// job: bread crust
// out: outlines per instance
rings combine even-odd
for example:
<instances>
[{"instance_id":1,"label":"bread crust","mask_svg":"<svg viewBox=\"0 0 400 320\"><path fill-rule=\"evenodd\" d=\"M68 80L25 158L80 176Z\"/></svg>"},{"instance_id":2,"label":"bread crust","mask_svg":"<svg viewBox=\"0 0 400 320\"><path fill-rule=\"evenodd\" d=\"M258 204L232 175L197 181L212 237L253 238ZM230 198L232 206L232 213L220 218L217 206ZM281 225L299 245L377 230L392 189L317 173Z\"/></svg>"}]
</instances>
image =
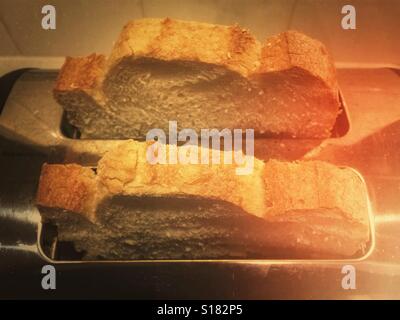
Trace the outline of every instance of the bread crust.
<instances>
[{"instance_id":1,"label":"bread crust","mask_svg":"<svg viewBox=\"0 0 400 320\"><path fill-rule=\"evenodd\" d=\"M196 22L167 19L144 19L132 21L125 25L111 53L108 63L110 69L122 59L127 57L135 59L144 58L152 58L167 61L177 60L207 63L222 66L246 76L251 74L261 65L259 60L261 45L249 31L241 28L237 25L227 26Z\"/></svg>"},{"instance_id":2,"label":"bread crust","mask_svg":"<svg viewBox=\"0 0 400 320\"><path fill-rule=\"evenodd\" d=\"M45 163L42 168L37 194L36 201L37 205L42 206L63 209L75 212L83 215L91 221L94 221L96 206L97 204L95 199L99 196L95 172L92 169L74 164L62 165L53 164L51 165Z\"/></svg>"},{"instance_id":3,"label":"bread crust","mask_svg":"<svg viewBox=\"0 0 400 320\"><path fill-rule=\"evenodd\" d=\"M368 201L364 184L358 174L353 170L349 168L339 168L331 164L320 161L283 162L271 160L266 164L263 179L264 177L266 198L271 204L267 209L265 217L271 218L275 216L285 215L294 208L297 210L309 210L319 208L339 209L348 221L358 221L365 225L368 225Z\"/></svg>"},{"instance_id":4,"label":"bread crust","mask_svg":"<svg viewBox=\"0 0 400 320\"><path fill-rule=\"evenodd\" d=\"M325 82L327 86L331 89L334 95L338 93L338 87L336 75L336 71L333 60L327 51L326 47L320 42L307 36L300 32L294 30L290 30L271 37L266 40L261 51L261 63L257 73L265 73L274 72L296 68L300 68L308 72L313 76L318 78Z\"/></svg>"},{"instance_id":5,"label":"bread crust","mask_svg":"<svg viewBox=\"0 0 400 320\"><path fill-rule=\"evenodd\" d=\"M226 153L218 151L222 164L212 164L212 152L208 153L210 159L209 164L150 164L146 158L146 153L150 144L131 140L106 153L98 163L97 172L100 183L107 189L110 194L168 196L181 195L197 196L228 201L242 208L251 214L262 217L266 210L263 193L264 187L262 177L264 162L255 158L253 172L248 175L237 175L236 170L239 166L234 163L230 164L223 163ZM168 145L166 150L167 158L174 148L178 152L184 148ZM199 157L211 149L196 147Z\"/></svg>"},{"instance_id":6,"label":"bread crust","mask_svg":"<svg viewBox=\"0 0 400 320\"><path fill-rule=\"evenodd\" d=\"M337 89L336 71L331 57L322 43L305 35L299 31L290 30L268 38L262 45L248 30L241 28L237 25L227 26L165 18L166 19L143 19L131 21L124 26L118 39L108 59L104 55L92 53L88 56L75 58L67 57L61 69L55 86L56 90L91 89L98 88L108 70L122 59L127 57L137 59L145 57L168 61L172 60L201 62L223 66L246 77L256 74L278 71L299 67L322 79L330 88Z\"/></svg>"},{"instance_id":7,"label":"bread crust","mask_svg":"<svg viewBox=\"0 0 400 320\"><path fill-rule=\"evenodd\" d=\"M102 81L106 64L106 59L105 55L93 53L85 57L66 57L65 61L59 73L56 83L55 90L63 91L80 89L87 91L98 90Z\"/></svg>"}]
</instances>

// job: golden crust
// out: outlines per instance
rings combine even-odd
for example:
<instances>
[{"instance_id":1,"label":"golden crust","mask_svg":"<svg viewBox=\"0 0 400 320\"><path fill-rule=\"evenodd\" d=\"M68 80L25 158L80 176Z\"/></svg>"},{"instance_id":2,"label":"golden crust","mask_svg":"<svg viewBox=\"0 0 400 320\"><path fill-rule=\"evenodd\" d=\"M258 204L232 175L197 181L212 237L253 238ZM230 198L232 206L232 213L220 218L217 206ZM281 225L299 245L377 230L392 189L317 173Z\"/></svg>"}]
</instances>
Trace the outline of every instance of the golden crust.
<instances>
[{"instance_id":1,"label":"golden crust","mask_svg":"<svg viewBox=\"0 0 400 320\"><path fill-rule=\"evenodd\" d=\"M56 83L55 90L60 91L80 90L91 91L99 90L100 85L103 79L106 62L106 57L103 55L94 53L85 57L67 57L59 73Z\"/></svg>"},{"instance_id":2,"label":"golden crust","mask_svg":"<svg viewBox=\"0 0 400 320\"><path fill-rule=\"evenodd\" d=\"M167 61L178 60L200 62L218 65L246 76L255 71L259 67L260 44L248 31L236 26L226 26L187 21L167 19L143 19L130 22L124 27L112 51L108 65L113 66L123 58L128 57L133 59L144 58L152 58Z\"/></svg>"},{"instance_id":3,"label":"golden crust","mask_svg":"<svg viewBox=\"0 0 400 320\"><path fill-rule=\"evenodd\" d=\"M200 156L208 152L209 164L198 164L188 165L179 163L173 164L152 164L147 160L146 155L148 148L151 144L132 141L127 141L106 154L98 163L98 175L100 183L112 194L137 195L153 195L157 196L166 195L189 195L224 200L241 207L246 211L257 216L262 217L266 209L264 199L262 173L264 164L261 160L255 159L253 172L248 175L237 175L237 168L244 167L233 164L223 164L223 160L227 153L217 151L221 158L221 164L213 164L211 160L212 156L208 149L195 147L200 163ZM167 146L166 152L167 158L175 149L177 153L185 151L184 147Z\"/></svg>"},{"instance_id":4,"label":"golden crust","mask_svg":"<svg viewBox=\"0 0 400 320\"><path fill-rule=\"evenodd\" d=\"M97 196L97 186L95 173L90 168L86 168L75 164L67 165L54 165L44 164L42 168L37 194L36 201L39 206L58 208L67 210L85 215L90 220L94 220L95 208L95 199Z\"/></svg>"},{"instance_id":5,"label":"golden crust","mask_svg":"<svg viewBox=\"0 0 400 320\"><path fill-rule=\"evenodd\" d=\"M368 224L368 199L366 190L363 182L357 173L353 170L349 168L340 168L328 163L319 161L281 162L275 160L271 160L266 163L264 174L266 198L269 203L265 216L270 217L285 214L289 211L294 210L306 210L320 208L336 208L346 215L348 220L360 221L363 224Z\"/></svg>"},{"instance_id":6,"label":"golden crust","mask_svg":"<svg viewBox=\"0 0 400 320\"><path fill-rule=\"evenodd\" d=\"M336 71L333 61L331 57L322 43L303 34L297 31L290 30L268 38L262 48L261 55L261 64L258 73L263 73L274 72L296 68L300 68L309 72L312 76L317 77L326 83L327 87L331 88L333 92L337 95L338 85L337 86Z\"/></svg>"},{"instance_id":7,"label":"golden crust","mask_svg":"<svg viewBox=\"0 0 400 320\"><path fill-rule=\"evenodd\" d=\"M124 58L136 59L143 58L152 58L167 61L177 60L207 63L217 65L239 73L246 78L253 75L289 69L296 67L303 69L311 75L320 78L337 96L337 83L334 64L323 44L297 31L288 31L267 39L263 45L248 31L237 26L226 26L195 22L169 19L142 19L132 21L125 25L107 61L104 55L93 54L86 57L76 58L67 58L61 70L57 81L55 90L62 91L69 91L77 89L97 91L101 91L101 83L111 68ZM103 96L102 92L94 92L98 96Z\"/></svg>"}]
</instances>

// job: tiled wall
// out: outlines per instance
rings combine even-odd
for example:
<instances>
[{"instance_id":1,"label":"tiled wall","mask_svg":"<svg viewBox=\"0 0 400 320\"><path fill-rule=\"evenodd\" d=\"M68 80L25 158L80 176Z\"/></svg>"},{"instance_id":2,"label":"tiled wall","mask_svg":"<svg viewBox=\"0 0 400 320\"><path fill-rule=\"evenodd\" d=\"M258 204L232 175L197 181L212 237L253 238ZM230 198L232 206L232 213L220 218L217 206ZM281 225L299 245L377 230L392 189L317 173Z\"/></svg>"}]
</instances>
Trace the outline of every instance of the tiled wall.
<instances>
[{"instance_id":1,"label":"tiled wall","mask_svg":"<svg viewBox=\"0 0 400 320\"><path fill-rule=\"evenodd\" d=\"M84 55L93 52L108 53L124 22L141 17L169 17L225 24L238 23L242 26L248 28L261 40L272 34L289 29L298 29L324 42L332 53L336 61L343 62L370 63L387 63L400 64L400 0L323 0L143 0L0 0L0 55L49 56ZM340 22L342 17L341 9L344 4L353 4L357 10L357 30L342 30ZM57 12L57 30L43 30L41 26L41 7L46 4L55 5Z\"/></svg>"}]
</instances>

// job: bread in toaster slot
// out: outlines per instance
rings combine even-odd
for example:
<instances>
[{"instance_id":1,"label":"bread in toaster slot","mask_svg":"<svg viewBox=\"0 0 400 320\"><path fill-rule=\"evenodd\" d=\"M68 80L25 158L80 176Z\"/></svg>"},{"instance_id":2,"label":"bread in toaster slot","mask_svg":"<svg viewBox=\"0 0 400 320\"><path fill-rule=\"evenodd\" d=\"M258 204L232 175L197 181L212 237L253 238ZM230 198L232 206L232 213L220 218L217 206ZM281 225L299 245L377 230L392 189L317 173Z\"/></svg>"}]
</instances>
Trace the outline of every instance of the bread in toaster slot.
<instances>
[{"instance_id":1,"label":"bread in toaster slot","mask_svg":"<svg viewBox=\"0 0 400 320\"><path fill-rule=\"evenodd\" d=\"M336 73L333 61L323 44L297 31L287 31L271 37L261 43L248 31L237 26L225 26L196 22L167 19L142 19L129 22L123 29L109 56L94 54L83 57L67 57L59 75L54 90L54 96L63 107L71 124L80 130L82 138L95 139L145 139L147 132L156 127L167 132L169 120L178 122L180 128L192 128L198 131L203 128L230 129L243 129L252 128L258 136L282 136L294 138L329 138L340 109Z\"/></svg>"},{"instance_id":2,"label":"bread in toaster slot","mask_svg":"<svg viewBox=\"0 0 400 320\"><path fill-rule=\"evenodd\" d=\"M126 141L105 154L98 164L96 172L90 168L77 165L43 165L37 197L37 203L44 220L57 225L59 241L73 241L76 250L86 252L84 259L173 259L278 258L337 258L363 256L371 239L369 221L368 196L363 182L355 171L319 161L280 162L276 160L262 161L254 158L255 169L247 176L236 175L237 164L149 164L145 158L148 142Z\"/></svg>"}]
</instances>

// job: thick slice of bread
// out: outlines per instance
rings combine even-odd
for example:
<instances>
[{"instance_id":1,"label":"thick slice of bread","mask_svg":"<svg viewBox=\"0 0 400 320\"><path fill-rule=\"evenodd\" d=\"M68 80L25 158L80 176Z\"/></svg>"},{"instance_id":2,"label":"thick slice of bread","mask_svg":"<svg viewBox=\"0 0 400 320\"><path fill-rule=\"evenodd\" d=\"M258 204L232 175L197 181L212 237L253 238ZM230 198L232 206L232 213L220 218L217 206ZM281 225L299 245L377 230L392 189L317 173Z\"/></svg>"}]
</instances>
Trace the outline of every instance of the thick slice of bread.
<instances>
[{"instance_id":1,"label":"thick slice of bread","mask_svg":"<svg viewBox=\"0 0 400 320\"><path fill-rule=\"evenodd\" d=\"M253 239L250 251L260 253L262 248L287 249L292 253L310 250L309 254L320 256L351 256L362 251L369 239L368 197L362 179L352 170L339 168L327 163L316 161L288 163L271 160L266 163L255 158L253 172L248 175L237 175L236 170L239 166L235 164L149 164L145 154L149 143L128 141L107 152L99 162L96 170L76 165L43 165L37 197L37 202L44 218L57 224L62 232L62 240L79 241L78 249L88 251L90 256L115 257L142 257L146 249L133 248L142 243L139 234L146 235L145 227L151 232L154 213L154 228L159 228L165 234L176 231L169 241L175 242L174 253L169 256L165 245L163 236L148 246L153 248L149 257L167 258L176 257L180 249L181 257L191 256L185 249L185 243L195 251L196 242L209 241L215 236L218 244L208 253L213 257L225 257L228 250L219 251L218 246L224 246L223 241L228 241L225 250L233 243L242 243L238 248L242 256L246 250L245 237ZM106 255L106 249L100 250L103 240L113 247L113 253ZM127 241L132 250L130 254L121 242ZM174 200L186 203L175 204L181 209L174 211ZM143 205L140 198L153 198ZM221 222L216 226L212 225L213 218ZM203 256L198 252L192 252L193 257ZM199 147L199 155L207 150ZM232 234L231 227L240 231ZM161 200L165 208L156 203ZM192 208L189 200L194 198ZM223 160L225 154L219 151ZM151 203L157 208L152 210Z\"/></svg>"},{"instance_id":2,"label":"thick slice of bread","mask_svg":"<svg viewBox=\"0 0 400 320\"><path fill-rule=\"evenodd\" d=\"M270 38L262 45L249 32L236 26L224 26L168 19L143 19L128 23L124 28L109 57L94 54L87 57L67 59L60 72L54 91L55 97L65 109L71 123L79 128L84 138L127 138L144 139L150 129L159 128L168 133L168 121L177 121L179 128L191 128L198 131L202 128L254 129L257 134L269 134L294 137L324 138L329 136L339 111L338 89L333 61L321 43L295 31L288 31Z\"/></svg>"}]
</instances>

